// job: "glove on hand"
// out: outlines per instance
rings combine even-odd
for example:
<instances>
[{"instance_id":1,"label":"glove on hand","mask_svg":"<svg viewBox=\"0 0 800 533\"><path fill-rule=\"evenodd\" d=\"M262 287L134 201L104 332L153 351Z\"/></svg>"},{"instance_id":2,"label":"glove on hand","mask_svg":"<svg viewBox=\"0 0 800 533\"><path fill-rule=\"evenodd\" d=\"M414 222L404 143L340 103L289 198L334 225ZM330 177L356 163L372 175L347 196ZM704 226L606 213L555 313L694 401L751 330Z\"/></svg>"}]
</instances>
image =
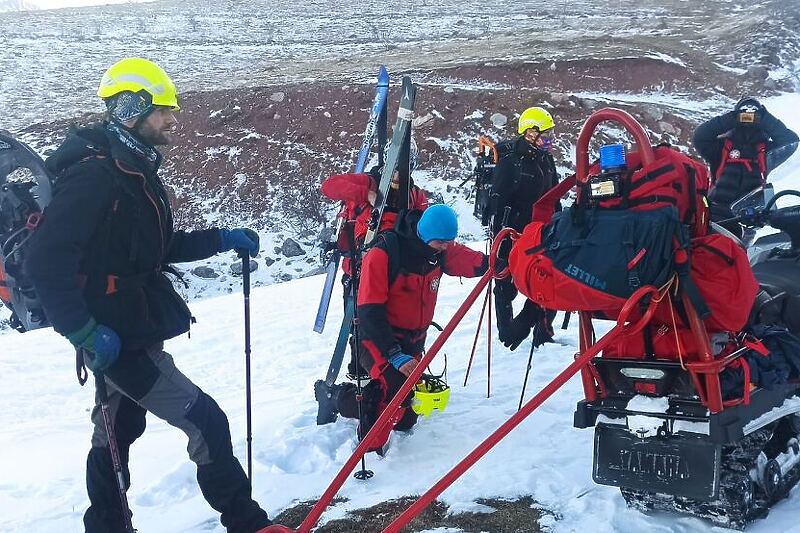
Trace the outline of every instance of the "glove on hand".
<instances>
[{"instance_id":1,"label":"glove on hand","mask_svg":"<svg viewBox=\"0 0 800 533\"><path fill-rule=\"evenodd\" d=\"M500 339L506 347L513 351L527 338L530 333L532 327L527 317L521 316L517 316L512 320L504 340Z\"/></svg>"},{"instance_id":2,"label":"glove on hand","mask_svg":"<svg viewBox=\"0 0 800 533\"><path fill-rule=\"evenodd\" d=\"M121 340L115 331L105 326L98 324L92 317L81 329L65 336L75 347L85 349L89 354L87 365L93 372L103 372L118 359L121 348Z\"/></svg>"},{"instance_id":3,"label":"glove on hand","mask_svg":"<svg viewBox=\"0 0 800 533\"><path fill-rule=\"evenodd\" d=\"M229 229L220 229L220 252L228 251L233 249L239 252L244 250L248 251L251 257L255 257L259 251L259 236L255 231L245 228Z\"/></svg>"},{"instance_id":4,"label":"glove on hand","mask_svg":"<svg viewBox=\"0 0 800 533\"><path fill-rule=\"evenodd\" d=\"M552 319L548 317L542 317L533 327L533 337L532 339L534 347L538 347L549 342L553 342L554 330L552 326Z\"/></svg>"}]
</instances>

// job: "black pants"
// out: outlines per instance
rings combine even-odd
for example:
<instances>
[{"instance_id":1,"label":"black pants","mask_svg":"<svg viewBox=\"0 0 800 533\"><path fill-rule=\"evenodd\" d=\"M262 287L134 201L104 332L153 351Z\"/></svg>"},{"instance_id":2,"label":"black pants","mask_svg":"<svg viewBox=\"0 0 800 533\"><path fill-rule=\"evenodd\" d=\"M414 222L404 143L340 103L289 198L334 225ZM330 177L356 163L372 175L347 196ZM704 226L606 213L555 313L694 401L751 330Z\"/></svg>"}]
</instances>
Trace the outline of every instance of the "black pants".
<instances>
[{"instance_id":1,"label":"black pants","mask_svg":"<svg viewBox=\"0 0 800 533\"><path fill-rule=\"evenodd\" d=\"M398 392L406 380L406 376L390 365L386 365L377 379L372 379L364 386L362 408L364 416L364 427L361 431L362 436L366 434L388 404ZM337 403L337 408L340 414L346 418L358 419L358 406L356 385L347 382L338 396ZM392 428L399 431L408 431L417 423L418 415L410 408L413 392L406 397L401 405L401 410L398 414L398 420ZM361 365L366 368L371 369L375 363L368 351L362 348L360 356Z\"/></svg>"},{"instance_id":2,"label":"black pants","mask_svg":"<svg viewBox=\"0 0 800 533\"><path fill-rule=\"evenodd\" d=\"M213 399L202 391L175 367L172 357L157 346L147 350L123 352L117 362L106 371L109 410L113 421L123 466L126 488L130 486L128 463L130 445L145 431L145 414L150 412L185 433L189 439L187 450L191 460L197 464L197 479L202 493L211 506L221 514L221 521L229 533L252 533L270 524L267 515L251 497L251 486L241 465L233 454L228 419ZM117 533L124 531L120 503L104 424L98 400L91 414L94 430L91 449L87 459L87 489L91 505L83 517L86 533Z\"/></svg>"}]
</instances>

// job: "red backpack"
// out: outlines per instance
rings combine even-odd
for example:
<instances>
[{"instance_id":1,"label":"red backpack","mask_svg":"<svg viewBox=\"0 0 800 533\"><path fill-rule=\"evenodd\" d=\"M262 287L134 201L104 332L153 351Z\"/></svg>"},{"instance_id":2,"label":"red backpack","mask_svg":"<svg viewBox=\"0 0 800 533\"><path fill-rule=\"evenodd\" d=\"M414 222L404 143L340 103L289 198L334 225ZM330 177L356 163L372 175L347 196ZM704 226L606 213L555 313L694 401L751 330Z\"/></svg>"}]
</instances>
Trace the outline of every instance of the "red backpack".
<instances>
[{"instance_id":1,"label":"red backpack","mask_svg":"<svg viewBox=\"0 0 800 533\"><path fill-rule=\"evenodd\" d=\"M709 185L709 176L705 167L669 146L661 145L653 149L654 161L642 166L642 158L637 151L626 155L627 170L618 177L617 192L613 197L591 201L592 187L598 184L599 162L591 166L586 180L579 184L576 202L568 209L552 216L554 202L577 183L575 175L566 179L543 196L534 208L534 222L528 225L512 249L509 259L511 274L519 290L542 307L571 311L599 311L614 318L630 295L643 285L664 286L677 270L690 284L688 254L690 236L706 235L709 226L708 207L705 198ZM698 310L703 315L705 308L696 291L692 291Z\"/></svg>"}]
</instances>

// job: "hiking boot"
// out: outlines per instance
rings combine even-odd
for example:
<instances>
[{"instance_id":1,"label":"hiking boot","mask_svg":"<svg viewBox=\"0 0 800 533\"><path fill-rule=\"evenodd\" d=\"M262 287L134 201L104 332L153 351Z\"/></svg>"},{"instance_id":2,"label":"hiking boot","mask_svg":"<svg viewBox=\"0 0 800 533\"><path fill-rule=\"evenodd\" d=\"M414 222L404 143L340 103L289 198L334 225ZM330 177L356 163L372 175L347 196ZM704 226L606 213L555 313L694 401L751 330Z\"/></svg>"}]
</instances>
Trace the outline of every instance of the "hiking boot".
<instances>
[{"instance_id":1,"label":"hiking boot","mask_svg":"<svg viewBox=\"0 0 800 533\"><path fill-rule=\"evenodd\" d=\"M338 414L337 403L338 394L342 386L336 385L328 386L324 380L319 380L314 384L315 398L318 403L317 425L322 425L335 422Z\"/></svg>"}]
</instances>

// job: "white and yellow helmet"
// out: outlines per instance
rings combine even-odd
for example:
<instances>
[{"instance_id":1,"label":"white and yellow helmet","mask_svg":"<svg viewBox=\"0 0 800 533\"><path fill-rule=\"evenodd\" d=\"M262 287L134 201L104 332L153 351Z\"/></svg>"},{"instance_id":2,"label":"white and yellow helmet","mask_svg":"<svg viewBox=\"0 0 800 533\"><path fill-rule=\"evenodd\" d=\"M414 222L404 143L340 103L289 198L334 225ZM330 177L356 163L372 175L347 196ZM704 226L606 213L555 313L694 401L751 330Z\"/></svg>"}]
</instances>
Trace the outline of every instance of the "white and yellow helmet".
<instances>
[{"instance_id":1,"label":"white and yellow helmet","mask_svg":"<svg viewBox=\"0 0 800 533\"><path fill-rule=\"evenodd\" d=\"M168 107L175 110L179 110L176 88L172 80L160 66L148 60L141 58L125 58L112 65L104 74L100 82L97 95L105 101L109 110L113 117L123 121L145 115L156 106Z\"/></svg>"},{"instance_id":2,"label":"white and yellow helmet","mask_svg":"<svg viewBox=\"0 0 800 533\"><path fill-rule=\"evenodd\" d=\"M524 110L519 119L518 126L518 133L521 135L531 128L536 128L540 132L544 132L553 128L554 124L553 118L549 112L541 107L531 107Z\"/></svg>"}]
</instances>

